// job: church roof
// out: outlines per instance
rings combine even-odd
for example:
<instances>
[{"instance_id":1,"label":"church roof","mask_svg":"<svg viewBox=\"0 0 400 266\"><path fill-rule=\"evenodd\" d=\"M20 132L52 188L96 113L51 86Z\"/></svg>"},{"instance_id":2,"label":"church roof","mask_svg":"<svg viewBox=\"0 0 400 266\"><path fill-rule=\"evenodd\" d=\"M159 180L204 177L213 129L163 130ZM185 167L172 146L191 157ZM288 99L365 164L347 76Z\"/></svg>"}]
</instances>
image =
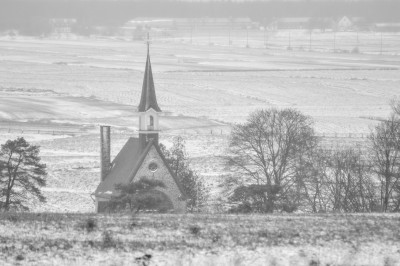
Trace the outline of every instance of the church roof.
<instances>
[{"instance_id":1,"label":"church roof","mask_svg":"<svg viewBox=\"0 0 400 266\"><path fill-rule=\"evenodd\" d=\"M145 112L151 108L158 112L161 112L161 110L157 103L157 102L154 83L149 52L149 48L148 50L146 64L144 78L142 87L142 91L140 103L138 107L138 111L141 112Z\"/></svg>"},{"instance_id":2,"label":"church roof","mask_svg":"<svg viewBox=\"0 0 400 266\"><path fill-rule=\"evenodd\" d=\"M104 180L100 183L95 192L94 195L100 197L109 199L112 195L116 197L115 185L122 183L127 184L133 181L146 156L153 145L162 159L164 164L173 178L179 189L183 197L187 199L182 186L176 176L171 170L166 160L159 147L154 140L150 140L146 147L142 149L138 138L130 137L119 153L112 162L112 167L109 173Z\"/></svg>"},{"instance_id":3,"label":"church roof","mask_svg":"<svg viewBox=\"0 0 400 266\"><path fill-rule=\"evenodd\" d=\"M130 137L121 150L115 158L112 163L112 167L110 171L104 180L100 183L95 192L95 195L99 196L103 196L109 198L115 191L114 185L121 183L129 183L131 174L138 166L139 159L141 156L141 147L139 139Z\"/></svg>"}]
</instances>

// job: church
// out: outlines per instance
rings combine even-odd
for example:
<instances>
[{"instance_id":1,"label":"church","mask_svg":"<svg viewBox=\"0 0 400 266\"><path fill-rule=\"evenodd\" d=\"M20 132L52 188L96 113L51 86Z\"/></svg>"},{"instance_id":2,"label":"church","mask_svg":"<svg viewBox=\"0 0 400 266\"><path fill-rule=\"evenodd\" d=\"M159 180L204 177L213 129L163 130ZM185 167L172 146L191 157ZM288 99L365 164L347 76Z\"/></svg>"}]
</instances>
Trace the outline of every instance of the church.
<instances>
[{"instance_id":1,"label":"church","mask_svg":"<svg viewBox=\"0 0 400 266\"><path fill-rule=\"evenodd\" d=\"M110 149L111 145L110 126L100 126L100 171L101 181L94 193L96 208L96 212L104 212L108 210L108 205L112 197L118 196L118 191L115 190L115 185L120 184L127 184L138 181L142 178L155 179L163 182L166 187L160 188L156 188L157 192L162 194L164 201L162 205L172 212L181 213L186 212L186 197L182 185L177 177L168 165L159 147L159 115L162 112L157 102L149 52L149 41L147 44L147 57L140 101L138 108L139 116L139 137L130 137L116 157L111 161Z\"/></svg>"}]
</instances>

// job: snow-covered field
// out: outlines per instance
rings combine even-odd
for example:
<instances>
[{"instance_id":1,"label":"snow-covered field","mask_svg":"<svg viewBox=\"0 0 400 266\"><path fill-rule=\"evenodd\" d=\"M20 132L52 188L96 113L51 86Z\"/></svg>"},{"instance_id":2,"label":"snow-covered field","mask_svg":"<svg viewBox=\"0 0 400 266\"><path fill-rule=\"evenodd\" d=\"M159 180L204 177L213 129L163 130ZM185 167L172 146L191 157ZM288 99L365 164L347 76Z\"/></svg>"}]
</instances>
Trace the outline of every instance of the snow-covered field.
<instances>
[{"instance_id":1,"label":"snow-covered field","mask_svg":"<svg viewBox=\"0 0 400 266\"><path fill-rule=\"evenodd\" d=\"M272 50L259 47L247 48L235 46L205 45L204 39L195 39L193 46L186 40L154 40L151 49L151 54L158 101L164 113L160 120L162 130L161 141L168 144L174 135L181 135L186 139L188 152L194 168L214 187L213 194L218 195L217 185L225 174L223 163L230 123L243 122L250 112L260 108L276 107L281 108L290 107L298 109L314 118L316 130L322 134L368 134L370 127L377 123L377 119L387 116L390 111L389 102L400 96L400 58L396 53L374 54L359 54L280 49L278 40ZM34 207L36 211L69 211L90 212L95 208L89 195L99 183L99 149L98 124L108 124L113 126L112 143L114 156L129 136L136 133L138 119L135 110L140 96L146 52L145 44L121 39L79 38L68 40L0 37L0 143L17 136L25 136L27 140L41 145L43 161L47 163L49 170L49 184L45 192L48 198L48 204Z\"/></svg>"},{"instance_id":2,"label":"snow-covered field","mask_svg":"<svg viewBox=\"0 0 400 266\"><path fill-rule=\"evenodd\" d=\"M123 215L63 214L22 214L2 213L0 217L0 260L3 265L180 265L215 265L238 266L245 265L274 266L287 265L312 266L317 265L392 266L400 264L400 251L398 243L400 239L399 216L386 214L366 215L342 215L338 214L324 215L233 215L208 215L200 214L184 215L142 214L137 216Z\"/></svg>"},{"instance_id":3,"label":"snow-covered field","mask_svg":"<svg viewBox=\"0 0 400 266\"><path fill-rule=\"evenodd\" d=\"M171 114L195 117L204 117L226 123L243 121L249 112L259 108L274 107L294 107L315 118L317 130L323 132L365 132L373 122L366 118L386 116L389 111L388 102L399 95L399 73L400 57L391 55L344 54L296 51L253 49L230 47L180 44L160 41L153 44L152 51L152 59L159 102L163 109ZM24 39L2 40L0 44L0 82L3 94L11 94L7 101L14 106L24 105L24 110L34 109L56 114L53 115L69 121L68 116L75 116L78 120L87 119L95 122L97 117L125 116L126 111L133 111L139 100L145 57L145 45L140 42L132 42L113 40L92 40L88 39L71 41ZM24 93L7 91L6 88L18 88L23 90L40 91L44 94L53 92L61 102L59 105L52 95L40 95L30 107L23 103L26 99ZM15 108L8 107L0 109L2 118L24 119ZM25 119L44 118L43 115L29 112ZM124 123L131 126L137 118L129 116ZM82 103L82 97L90 98L91 102ZM120 108L109 105L120 104ZM102 108L107 109L106 113L102 112Z\"/></svg>"}]
</instances>

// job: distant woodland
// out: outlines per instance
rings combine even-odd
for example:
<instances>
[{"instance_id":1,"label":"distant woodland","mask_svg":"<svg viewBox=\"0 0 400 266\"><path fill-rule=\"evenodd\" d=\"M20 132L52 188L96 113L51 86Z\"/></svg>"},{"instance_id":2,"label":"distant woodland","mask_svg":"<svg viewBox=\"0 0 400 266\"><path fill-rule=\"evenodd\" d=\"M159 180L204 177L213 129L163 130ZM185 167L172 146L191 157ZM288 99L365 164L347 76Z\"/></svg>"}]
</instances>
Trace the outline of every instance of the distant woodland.
<instances>
[{"instance_id":1,"label":"distant woodland","mask_svg":"<svg viewBox=\"0 0 400 266\"><path fill-rule=\"evenodd\" d=\"M273 19L283 17L324 17L337 18L342 16L363 17L375 22L396 22L400 21L398 10L400 10L400 1L395 0L375 1L311 1L264 1L240 2L224 1L200 2L151 0L145 1L111 0L98 0L94 1L82 0L2 0L0 4L0 30L14 29L20 31L32 31L48 27L48 20L52 18L75 18L80 24L102 26L119 26L136 17L168 17L180 18L203 17L222 17L229 18L248 17L257 22L267 23Z\"/></svg>"}]
</instances>

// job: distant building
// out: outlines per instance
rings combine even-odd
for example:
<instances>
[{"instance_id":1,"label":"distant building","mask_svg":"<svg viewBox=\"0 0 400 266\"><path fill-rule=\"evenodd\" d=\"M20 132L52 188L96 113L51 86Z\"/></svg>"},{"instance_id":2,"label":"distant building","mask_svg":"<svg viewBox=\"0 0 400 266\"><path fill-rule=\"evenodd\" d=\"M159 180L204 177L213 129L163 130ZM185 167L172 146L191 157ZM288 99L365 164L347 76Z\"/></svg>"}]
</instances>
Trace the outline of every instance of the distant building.
<instances>
[{"instance_id":1,"label":"distant building","mask_svg":"<svg viewBox=\"0 0 400 266\"><path fill-rule=\"evenodd\" d=\"M373 24L369 22L366 18L362 17L349 17L345 16L339 19L338 19L335 26L335 30L338 31L366 31L373 30Z\"/></svg>"},{"instance_id":2,"label":"distant building","mask_svg":"<svg viewBox=\"0 0 400 266\"><path fill-rule=\"evenodd\" d=\"M72 32L72 28L77 22L77 20L73 18L53 18L49 20L49 21L52 31L53 34L68 34Z\"/></svg>"},{"instance_id":3,"label":"distant building","mask_svg":"<svg viewBox=\"0 0 400 266\"><path fill-rule=\"evenodd\" d=\"M163 208L175 212L185 212L186 208L186 202L183 188L175 174L171 171L159 146L159 116L161 110L157 102L149 52L148 52L140 102L138 107L139 117L139 138L130 137L122 149L111 163L110 157L110 127L106 126L101 126L101 181L94 193L97 212L104 212L108 210L110 200L118 194L114 186L118 184L128 184L144 178L160 180L165 184L166 188L158 188L154 191L164 197Z\"/></svg>"},{"instance_id":4,"label":"distant building","mask_svg":"<svg viewBox=\"0 0 400 266\"><path fill-rule=\"evenodd\" d=\"M136 18L127 22L121 28L122 34L134 36L135 39L140 39L144 37L144 32L151 30L167 35L176 31L202 30L206 31L211 30L215 31L219 30L224 31L239 29L259 28L258 23L254 22L249 18L207 18L202 18ZM141 29L147 29L144 31Z\"/></svg>"},{"instance_id":5,"label":"distant building","mask_svg":"<svg viewBox=\"0 0 400 266\"><path fill-rule=\"evenodd\" d=\"M400 32L400 23L396 22L398 23L375 23L374 26L374 30L381 32Z\"/></svg>"},{"instance_id":6,"label":"distant building","mask_svg":"<svg viewBox=\"0 0 400 266\"><path fill-rule=\"evenodd\" d=\"M345 16L344 16L337 21L336 28L337 31L348 31L353 30L353 27L354 25L352 21L349 17Z\"/></svg>"},{"instance_id":7,"label":"distant building","mask_svg":"<svg viewBox=\"0 0 400 266\"><path fill-rule=\"evenodd\" d=\"M273 22L273 28L278 29L308 29L310 25L310 18L308 17L288 17L286 18L281 18Z\"/></svg>"}]
</instances>

